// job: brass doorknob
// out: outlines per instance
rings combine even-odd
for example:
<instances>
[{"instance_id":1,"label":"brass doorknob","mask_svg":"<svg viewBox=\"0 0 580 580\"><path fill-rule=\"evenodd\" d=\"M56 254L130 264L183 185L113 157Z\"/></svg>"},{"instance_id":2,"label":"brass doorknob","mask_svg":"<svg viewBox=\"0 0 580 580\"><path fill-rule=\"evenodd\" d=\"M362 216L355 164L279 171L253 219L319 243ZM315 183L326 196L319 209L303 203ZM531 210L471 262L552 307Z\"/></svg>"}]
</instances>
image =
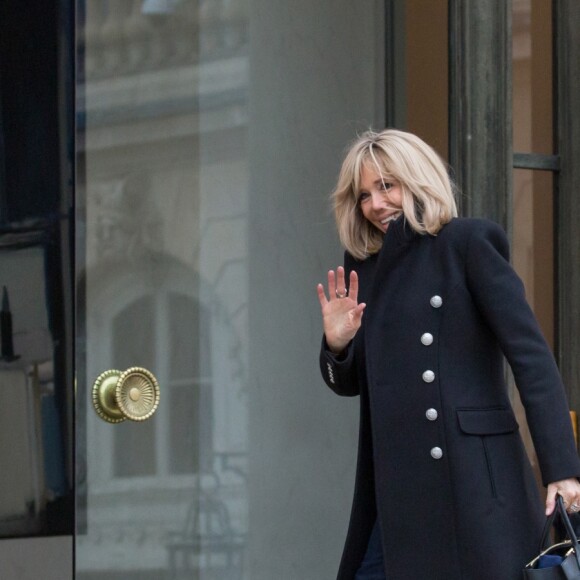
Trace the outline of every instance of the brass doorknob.
<instances>
[{"instance_id":1,"label":"brass doorknob","mask_svg":"<svg viewBox=\"0 0 580 580\"><path fill-rule=\"evenodd\" d=\"M159 405L159 385L155 376L145 368L137 367L132 367L123 372L113 369L103 372L95 381L92 391L92 399L94 408L98 415L104 420L111 423L119 423L128 419L135 421L143 421L151 417Z\"/></svg>"}]
</instances>

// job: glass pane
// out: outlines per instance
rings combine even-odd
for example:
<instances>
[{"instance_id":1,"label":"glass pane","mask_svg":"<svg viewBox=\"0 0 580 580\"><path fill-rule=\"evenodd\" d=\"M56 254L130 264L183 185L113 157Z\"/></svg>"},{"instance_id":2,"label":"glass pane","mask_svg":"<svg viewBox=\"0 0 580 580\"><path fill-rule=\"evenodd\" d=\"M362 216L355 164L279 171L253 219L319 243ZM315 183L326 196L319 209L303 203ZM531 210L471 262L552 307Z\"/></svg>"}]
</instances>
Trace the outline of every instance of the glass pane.
<instances>
[{"instance_id":1,"label":"glass pane","mask_svg":"<svg viewBox=\"0 0 580 580\"><path fill-rule=\"evenodd\" d=\"M66 106L66 96L71 93L70 56L62 49L70 32L60 16L65 12L65 2L53 0L23 4L17 1L1 0L0 6L0 476L0 574L4 580L13 578L40 577L49 560L54 566L53 572L64 580L71 575L72 565L66 556L74 526L73 409L72 280L70 264L72 223L70 219L72 151L71 111Z\"/></svg>"},{"instance_id":2,"label":"glass pane","mask_svg":"<svg viewBox=\"0 0 580 580\"><path fill-rule=\"evenodd\" d=\"M515 269L524 281L527 297L538 319L544 335L550 346L554 348L554 209L553 173L544 171L514 170L513 262Z\"/></svg>"},{"instance_id":3,"label":"glass pane","mask_svg":"<svg viewBox=\"0 0 580 580\"><path fill-rule=\"evenodd\" d=\"M392 2L392 9L395 22L389 30L394 44L394 60L391 64L390 78L394 84L394 114L393 125L417 134L434 147L443 158L448 160L448 0L405 0L405 2Z\"/></svg>"},{"instance_id":4,"label":"glass pane","mask_svg":"<svg viewBox=\"0 0 580 580\"><path fill-rule=\"evenodd\" d=\"M136 426L129 423L124 423L117 426L114 435L114 465L113 476L116 478L146 475L154 475L156 471L156 457L154 424L149 421L141 425ZM139 461L134 461L135 456L141 458Z\"/></svg>"},{"instance_id":5,"label":"glass pane","mask_svg":"<svg viewBox=\"0 0 580 580\"><path fill-rule=\"evenodd\" d=\"M514 170L514 200L512 262L516 270L524 282L527 298L534 311L549 345L554 349L555 309L554 286L554 224L553 220L554 202L554 177L551 172L522 170ZM541 482L540 472L530 434L528 430L524 410L518 394L514 389L514 406L518 420L522 429L522 435L539 482Z\"/></svg>"},{"instance_id":6,"label":"glass pane","mask_svg":"<svg viewBox=\"0 0 580 580\"><path fill-rule=\"evenodd\" d=\"M142 296L129 304L111 320L113 349L118 362L119 367L126 368L133 366L141 361L148 361L153 359L154 353L153 339L155 335L154 326L155 322L154 311L155 304L151 296ZM140 328L141 332L137 333L132 333L128 341L126 328Z\"/></svg>"},{"instance_id":7,"label":"glass pane","mask_svg":"<svg viewBox=\"0 0 580 580\"><path fill-rule=\"evenodd\" d=\"M383 3L378 1L277 3L216 0L79 0L78 59L77 281L79 301L77 347L77 506L76 577L83 580L118 580L324 578L335 576L348 523L356 459L358 403L329 395L316 365L322 325L314 286L342 257L327 203L345 144L364 128L384 126ZM161 396L158 411L145 422L106 423L92 410L91 388L97 376L110 369L122 371L131 366L144 366L158 377Z\"/></svg>"},{"instance_id":8,"label":"glass pane","mask_svg":"<svg viewBox=\"0 0 580 580\"><path fill-rule=\"evenodd\" d=\"M169 350L171 356L170 373L172 378L181 379L191 378L197 374L200 359L206 360L212 354L208 344L204 342L200 343L197 331L202 323L200 319L200 304L186 296L173 293L169 299L169 320L171 331ZM206 325L209 319L206 312L202 322Z\"/></svg>"},{"instance_id":9,"label":"glass pane","mask_svg":"<svg viewBox=\"0 0 580 580\"><path fill-rule=\"evenodd\" d=\"M552 0L513 0L513 124L514 140L513 147L515 152L529 152L541 154L554 154L553 123L553 77L552 46L553 42L552 29Z\"/></svg>"},{"instance_id":10,"label":"glass pane","mask_svg":"<svg viewBox=\"0 0 580 580\"><path fill-rule=\"evenodd\" d=\"M70 534L73 526L71 515L72 493L68 423L71 414L70 385L65 369L66 356L62 296L62 280L59 276L61 253L58 237L51 228L17 228L0 226L0 463L3 467L0 482L0 537L36 536Z\"/></svg>"},{"instance_id":11,"label":"glass pane","mask_svg":"<svg viewBox=\"0 0 580 580\"><path fill-rule=\"evenodd\" d=\"M170 471L175 474L184 473L198 473L200 465L200 447L210 444L211 429L206 429L205 438L199 435L203 435L197 432L197 426L190 418L196 416L200 405L199 384L192 384L187 386L174 386L171 390L169 403L171 407L170 413L171 419ZM211 423L208 419L206 423L211 427Z\"/></svg>"}]
</instances>

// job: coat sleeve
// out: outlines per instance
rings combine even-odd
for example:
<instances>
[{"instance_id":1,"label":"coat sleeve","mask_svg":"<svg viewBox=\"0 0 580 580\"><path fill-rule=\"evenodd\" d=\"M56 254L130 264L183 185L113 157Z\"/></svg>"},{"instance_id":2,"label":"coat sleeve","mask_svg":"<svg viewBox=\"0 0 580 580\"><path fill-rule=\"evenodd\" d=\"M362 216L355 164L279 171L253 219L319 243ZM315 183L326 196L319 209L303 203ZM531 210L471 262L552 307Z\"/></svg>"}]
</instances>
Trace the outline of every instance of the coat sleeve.
<instances>
[{"instance_id":1,"label":"coat sleeve","mask_svg":"<svg viewBox=\"0 0 580 580\"><path fill-rule=\"evenodd\" d=\"M468 286L478 308L496 336L513 372L526 414L540 466L544 485L567 478L580 476L580 462L575 445L564 388L552 353L544 338L533 313L526 300L523 284L509 263L509 247L506 235L497 224L481 220L475 223L467 244L466 273Z\"/></svg>"},{"instance_id":2,"label":"coat sleeve","mask_svg":"<svg viewBox=\"0 0 580 580\"><path fill-rule=\"evenodd\" d=\"M340 355L334 355L329 349L324 336L323 336L319 360L321 373L324 380L329 387L337 394L343 396L355 396L359 394L359 387L357 377L356 366L354 363L354 344L351 340L344 353Z\"/></svg>"}]
</instances>

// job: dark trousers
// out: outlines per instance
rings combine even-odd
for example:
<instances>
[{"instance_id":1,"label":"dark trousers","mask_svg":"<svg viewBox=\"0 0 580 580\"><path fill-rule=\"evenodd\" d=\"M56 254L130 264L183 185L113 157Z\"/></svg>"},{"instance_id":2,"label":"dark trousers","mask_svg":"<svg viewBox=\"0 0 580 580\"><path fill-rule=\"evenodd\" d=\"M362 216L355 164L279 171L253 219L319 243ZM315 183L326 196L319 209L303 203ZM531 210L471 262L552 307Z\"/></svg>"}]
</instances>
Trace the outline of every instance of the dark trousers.
<instances>
[{"instance_id":1,"label":"dark trousers","mask_svg":"<svg viewBox=\"0 0 580 580\"><path fill-rule=\"evenodd\" d=\"M384 569L384 565L381 541L381 533L379 524L377 519L370 536L366 553L360 566L355 576L355 580L386 580Z\"/></svg>"}]
</instances>

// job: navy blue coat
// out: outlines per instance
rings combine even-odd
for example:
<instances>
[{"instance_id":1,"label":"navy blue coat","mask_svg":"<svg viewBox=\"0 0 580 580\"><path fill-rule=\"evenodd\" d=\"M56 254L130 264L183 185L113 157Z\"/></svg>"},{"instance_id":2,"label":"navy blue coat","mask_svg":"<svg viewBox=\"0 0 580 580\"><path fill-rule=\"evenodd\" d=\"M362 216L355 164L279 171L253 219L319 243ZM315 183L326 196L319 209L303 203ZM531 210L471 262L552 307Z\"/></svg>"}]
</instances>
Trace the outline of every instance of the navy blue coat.
<instances>
[{"instance_id":1,"label":"navy blue coat","mask_svg":"<svg viewBox=\"0 0 580 580\"><path fill-rule=\"evenodd\" d=\"M509 263L508 241L501 227L487 220L455 218L435 236L418 235L400 218L389 226L379 253L359 262L346 253L345 269L357 271L360 280L359 301L367 303L361 328L343 355L335 358L323 344L319 361L325 382L339 395L360 397L360 430L356 484L348 534L338 575L339 580L352 580L363 557L375 518L380 520L386 574L389 580L517 580L525 564L535 555L545 518L539 491L520 436L505 381L504 354L511 367L526 411L544 483L580 476L580 463L573 439L564 389L553 356L525 299L523 285Z\"/></svg>"}]
</instances>

